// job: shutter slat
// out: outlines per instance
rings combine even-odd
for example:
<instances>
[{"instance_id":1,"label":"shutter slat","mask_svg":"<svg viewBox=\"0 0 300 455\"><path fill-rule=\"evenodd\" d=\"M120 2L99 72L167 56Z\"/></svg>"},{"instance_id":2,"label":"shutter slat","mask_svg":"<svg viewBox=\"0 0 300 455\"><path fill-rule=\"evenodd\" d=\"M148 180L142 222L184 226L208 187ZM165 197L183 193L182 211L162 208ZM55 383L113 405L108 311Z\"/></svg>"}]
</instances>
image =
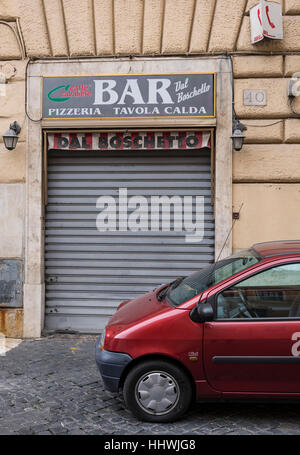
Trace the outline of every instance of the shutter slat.
<instances>
[{"instance_id":1,"label":"shutter slat","mask_svg":"<svg viewBox=\"0 0 300 455\"><path fill-rule=\"evenodd\" d=\"M72 329L81 331L98 332L104 327L108 318L122 301L133 298L181 276L189 274L212 263L214 259L214 217L211 201L210 150L204 149L193 151L170 151L74 152L50 151L48 158L48 205L46 211L45 256L46 280L46 329ZM114 196L116 201L116 210L119 209L119 188L128 188L128 196L144 196L148 203L148 215L150 220L151 206L151 196L193 196L193 205L197 196L204 196L204 238L200 243L186 242L186 232L173 231L173 216L171 216L171 231L113 231L99 232L96 228L96 218L101 210L95 206L99 196ZM128 209L129 217L134 209ZM163 225L159 219L160 230Z\"/></svg>"}]
</instances>

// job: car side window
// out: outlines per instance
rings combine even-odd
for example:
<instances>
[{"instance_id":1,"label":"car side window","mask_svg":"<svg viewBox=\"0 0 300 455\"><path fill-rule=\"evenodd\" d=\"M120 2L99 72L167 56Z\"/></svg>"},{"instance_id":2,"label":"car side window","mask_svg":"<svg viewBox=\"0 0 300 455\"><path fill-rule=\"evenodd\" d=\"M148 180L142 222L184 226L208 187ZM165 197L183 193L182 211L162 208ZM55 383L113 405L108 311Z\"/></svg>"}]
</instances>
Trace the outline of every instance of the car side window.
<instances>
[{"instance_id":1,"label":"car side window","mask_svg":"<svg viewBox=\"0 0 300 455\"><path fill-rule=\"evenodd\" d=\"M275 318L300 318L300 263L294 263L274 267L254 275L249 278L238 283L232 287L225 290L217 296L217 319L228 319Z\"/></svg>"}]
</instances>

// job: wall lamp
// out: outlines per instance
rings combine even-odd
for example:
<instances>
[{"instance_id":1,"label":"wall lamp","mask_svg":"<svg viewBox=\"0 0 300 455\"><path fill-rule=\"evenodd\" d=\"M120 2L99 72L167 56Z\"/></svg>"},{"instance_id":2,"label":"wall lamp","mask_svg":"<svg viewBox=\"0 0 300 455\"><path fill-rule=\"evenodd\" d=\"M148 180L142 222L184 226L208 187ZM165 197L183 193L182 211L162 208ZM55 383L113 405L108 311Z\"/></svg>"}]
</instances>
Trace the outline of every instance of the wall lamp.
<instances>
[{"instance_id":1,"label":"wall lamp","mask_svg":"<svg viewBox=\"0 0 300 455\"><path fill-rule=\"evenodd\" d=\"M17 121L14 121L10 126L9 130L3 135L3 141L6 148L6 149L10 150L14 150L17 144L19 138L18 136L21 130L21 128Z\"/></svg>"},{"instance_id":2,"label":"wall lamp","mask_svg":"<svg viewBox=\"0 0 300 455\"><path fill-rule=\"evenodd\" d=\"M242 149L244 142L245 137L243 133L243 131L247 130L247 127L244 125L237 119L234 124L233 127L233 133L231 137L233 144L233 148L235 151L239 151Z\"/></svg>"}]
</instances>

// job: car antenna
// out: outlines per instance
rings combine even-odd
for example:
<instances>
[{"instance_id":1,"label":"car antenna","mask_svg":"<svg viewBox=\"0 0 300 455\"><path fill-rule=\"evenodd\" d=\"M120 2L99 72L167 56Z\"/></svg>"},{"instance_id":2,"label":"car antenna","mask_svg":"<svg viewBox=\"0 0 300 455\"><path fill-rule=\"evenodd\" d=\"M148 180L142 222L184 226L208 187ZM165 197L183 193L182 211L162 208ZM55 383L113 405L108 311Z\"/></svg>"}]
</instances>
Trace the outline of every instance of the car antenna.
<instances>
[{"instance_id":1,"label":"car antenna","mask_svg":"<svg viewBox=\"0 0 300 455\"><path fill-rule=\"evenodd\" d=\"M217 264L220 258L226 244L229 237L232 232L235 223L239 217L240 214L244 203L242 203L238 212L238 217L234 219L234 220L226 238L221 249L217 258L213 266L212 272L208 275L212 278L216 269ZM201 296L200 299L201 301Z\"/></svg>"},{"instance_id":2,"label":"car antenna","mask_svg":"<svg viewBox=\"0 0 300 455\"><path fill-rule=\"evenodd\" d=\"M219 260L222 253L224 249L226 244L229 237L232 232L234 226L236 222L240 215L242 208L244 204L245 203L242 203L238 212L238 217L234 219L234 220L226 238L221 250L215 263L217 263Z\"/></svg>"}]
</instances>

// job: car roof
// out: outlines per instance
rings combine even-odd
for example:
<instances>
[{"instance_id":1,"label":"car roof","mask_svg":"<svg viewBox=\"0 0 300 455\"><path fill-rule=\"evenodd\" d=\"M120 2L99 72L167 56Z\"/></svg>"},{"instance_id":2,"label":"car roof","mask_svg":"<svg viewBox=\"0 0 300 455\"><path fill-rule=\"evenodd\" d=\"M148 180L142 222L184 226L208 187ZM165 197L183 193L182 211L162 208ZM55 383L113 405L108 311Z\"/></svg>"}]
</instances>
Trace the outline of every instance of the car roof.
<instances>
[{"instance_id":1,"label":"car roof","mask_svg":"<svg viewBox=\"0 0 300 455\"><path fill-rule=\"evenodd\" d=\"M300 240L285 240L283 241L276 241L260 243L254 244L252 247L256 252L260 257L265 258L272 256L290 255L295 254L300 254Z\"/></svg>"}]
</instances>

